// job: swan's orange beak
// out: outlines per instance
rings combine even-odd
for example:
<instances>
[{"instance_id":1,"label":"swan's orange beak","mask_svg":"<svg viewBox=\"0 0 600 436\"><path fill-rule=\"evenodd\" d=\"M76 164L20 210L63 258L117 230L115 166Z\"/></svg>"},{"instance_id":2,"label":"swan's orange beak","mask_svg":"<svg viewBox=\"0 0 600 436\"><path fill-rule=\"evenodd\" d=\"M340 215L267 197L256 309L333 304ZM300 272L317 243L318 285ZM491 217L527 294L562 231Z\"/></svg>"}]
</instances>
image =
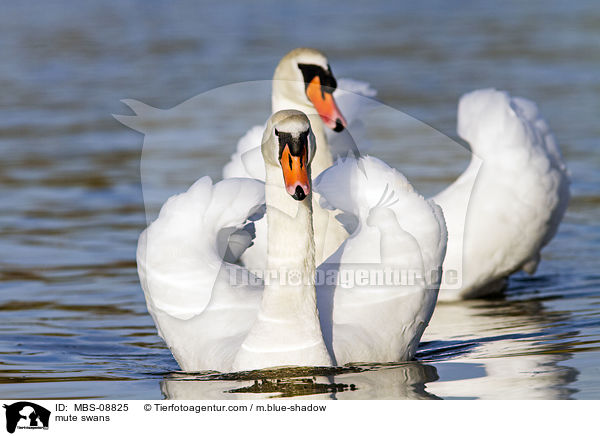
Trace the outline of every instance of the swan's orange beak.
<instances>
[{"instance_id":1,"label":"swan's orange beak","mask_svg":"<svg viewBox=\"0 0 600 436\"><path fill-rule=\"evenodd\" d=\"M319 76L315 76L306 88L306 93L309 100L313 103L325 125L337 132L342 131L347 125L346 121L336 104L332 94L323 90Z\"/></svg>"},{"instance_id":2,"label":"swan's orange beak","mask_svg":"<svg viewBox=\"0 0 600 436\"><path fill-rule=\"evenodd\" d=\"M310 185L307 166L307 151L304 147L300 156L295 156L290 153L289 147L287 144L282 153L280 162L283 172L284 182L288 193L295 199L301 201L310 193Z\"/></svg>"}]
</instances>

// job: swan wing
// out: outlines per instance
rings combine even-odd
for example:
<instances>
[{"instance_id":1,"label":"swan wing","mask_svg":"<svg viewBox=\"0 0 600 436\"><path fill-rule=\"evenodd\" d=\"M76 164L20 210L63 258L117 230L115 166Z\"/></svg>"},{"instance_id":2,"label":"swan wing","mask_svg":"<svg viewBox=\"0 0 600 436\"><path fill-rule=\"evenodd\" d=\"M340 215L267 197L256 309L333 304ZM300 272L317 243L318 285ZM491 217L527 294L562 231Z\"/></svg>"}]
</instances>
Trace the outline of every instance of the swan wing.
<instances>
[{"instance_id":1,"label":"swan wing","mask_svg":"<svg viewBox=\"0 0 600 436\"><path fill-rule=\"evenodd\" d=\"M262 284L249 281L244 269L231 263L251 243L252 235L248 227L254 217L259 215L264 207L264 183L250 179L226 179L214 185L208 176L198 180L184 193L173 196L162 207L159 216L139 237L137 252L138 272L149 310L155 321L159 332L184 370L210 369L223 370L227 369L257 313Z\"/></svg>"},{"instance_id":2,"label":"swan wing","mask_svg":"<svg viewBox=\"0 0 600 436\"><path fill-rule=\"evenodd\" d=\"M516 97L511 100L518 113L523 117L527 119L535 133L536 142L540 150L541 159L549 163L544 172L547 180L553 182L545 185L545 193L550 205L550 218L542 232L543 236L541 247L547 245L556 233L564 215L570 199L570 175L557 142L547 122L542 116L534 102L520 97Z\"/></svg>"},{"instance_id":3,"label":"swan wing","mask_svg":"<svg viewBox=\"0 0 600 436\"><path fill-rule=\"evenodd\" d=\"M251 178L265 181L265 171L263 158L261 152L262 135L266 126L256 125L247 131L247 133L238 141L236 150L232 155L229 162L223 167L223 178L231 178L235 177L242 178Z\"/></svg>"},{"instance_id":4,"label":"swan wing","mask_svg":"<svg viewBox=\"0 0 600 436\"><path fill-rule=\"evenodd\" d=\"M432 314L437 297L441 268L445 252L447 233L441 209L432 201L428 201L418 194L403 175L380 160L367 156L357 160L350 158L337 160L336 164L321 174L315 182L315 190L321 194L324 207L343 210L342 220L351 234L338 251L318 268L318 302L324 336L333 350L338 364L362 361L395 361L413 358L420 338ZM328 281L334 271L338 273L335 282Z\"/></svg>"},{"instance_id":5,"label":"swan wing","mask_svg":"<svg viewBox=\"0 0 600 436\"><path fill-rule=\"evenodd\" d=\"M458 270L462 279L461 288L450 292L443 291L440 297L446 299L473 297L494 291L508 275L521 269L533 272L539 261L541 248L550 241L556 232L569 200L569 176L555 140L546 122L541 116L535 103L494 89L482 89L461 96L458 108L458 134L470 144L474 156L467 170L455 182L433 198L442 208L448 220L449 244L444 270Z\"/></svg>"}]
</instances>

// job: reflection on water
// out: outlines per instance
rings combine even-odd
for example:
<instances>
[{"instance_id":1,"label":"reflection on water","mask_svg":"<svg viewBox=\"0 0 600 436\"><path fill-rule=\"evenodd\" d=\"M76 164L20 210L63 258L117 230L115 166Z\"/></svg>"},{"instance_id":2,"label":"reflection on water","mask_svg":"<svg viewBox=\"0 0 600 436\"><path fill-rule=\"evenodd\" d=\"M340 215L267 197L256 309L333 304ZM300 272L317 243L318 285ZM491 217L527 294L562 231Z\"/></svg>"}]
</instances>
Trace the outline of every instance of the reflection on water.
<instances>
[{"instance_id":1,"label":"reflection on water","mask_svg":"<svg viewBox=\"0 0 600 436\"><path fill-rule=\"evenodd\" d=\"M567 364L572 355L549 343L557 337L574 336L577 332L561 331L560 325L569 321L564 314L547 312L539 301L533 300L509 302L504 299L439 305L423 340L418 355L419 363L358 365L340 368L286 368L270 371L256 371L232 374L196 374L174 373L167 375L161 383L162 392L167 399L217 399L307 397L318 399L438 399L442 398L483 399L570 399L578 390L569 386L577 379L579 371Z\"/></svg>"},{"instance_id":2,"label":"reflection on water","mask_svg":"<svg viewBox=\"0 0 600 436\"><path fill-rule=\"evenodd\" d=\"M0 212L0 398L249 398L299 395L308 398L600 398L600 275L597 268L600 251L600 164L597 102L600 17L595 1L545 2L543 15L536 4L523 2L511 8L456 7L442 3L433 8L390 4L381 10L369 4L347 4L342 13L328 14L325 26L318 1L289 6L270 3L199 9L181 4L175 8L156 3L142 10L138 1L111 1L45 8L43 14L32 13L24 2L6 3L0 16L0 46L4 55L0 68L0 150L0 194L4 206ZM131 97L161 108L173 107L195 95L229 83L269 79L281 54L301 44L326 50L336 75L370 81L379 91L379 99L453 136L458 96L477 87L495 86L537 101L556 134L573 176L573 200L558 234L544 252L536 277L515 276L503 298L439 306L418 353L419 363L359 366L337 370L234 375L182 374L158 335L145 306L135 269L135 245L146 220L140 180L141 135L123 127L110 116L126 110L119 100ZM178 172L168 174L159 188L166 193L183 191L193 179L207 174L217 180L238 138L252 125L267 119L270 97L233 95L215 100L205 108L202 132L195 131L186 116L155 127L158 133L186 149L168 156ZM374 122L370 152L404 172L422 193L431 194L448 184L467 164L468 152L434 140L423 146L383 114Z\"/></svg>"},{"instance_id":3,"label":"reflection on water","mask_svg":"<svg viewBox=\"0 0 600 436\"><path fill-rule=\"evenodd\" d=\"M375 365L365 365L337 368L284 368L268 371L253 371L245 373L197 375L176 374L168 375L160 385L166 399L246 399L304 397L317 399L437 399L435 395L429 394L425 389L425 384L438 378L435 367L415 362L401 364Z\"/></svg>"},{"instance_id":4,"label":"reflection on water","mask_svg":"<svg viewBox=\"0 0 600 436\"><path fill-rule=\"evenodd\" d=\"M512 302L498 301L472 301L461 304L442 304L437 307L432 321L424 336L421 348L421 358L446 359L451 357L449 365L460 363L462 367L450 367L454 375L450 380L443 377L446 363L440 363L438 369L442 375L439 381L428 386L432 393L447 398L514 399L569 399L576 390L567 386L576 379L578 371L568 365L569 353L565 353L561 348L550 345L545 341L567 334L558 326L568 322L568 318L558 313L548 313L540 302L533 300ZM473 376L463 376L479 372Z\"/></svg>"}]
</instances>

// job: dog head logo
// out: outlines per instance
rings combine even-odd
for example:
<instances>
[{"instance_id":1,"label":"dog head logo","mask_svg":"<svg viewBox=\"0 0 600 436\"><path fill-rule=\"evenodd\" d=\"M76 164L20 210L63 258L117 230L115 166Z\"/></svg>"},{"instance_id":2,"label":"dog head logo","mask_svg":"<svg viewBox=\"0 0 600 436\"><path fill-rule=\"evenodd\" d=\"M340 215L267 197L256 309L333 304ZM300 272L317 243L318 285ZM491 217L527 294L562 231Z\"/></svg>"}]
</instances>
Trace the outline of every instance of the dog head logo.
<instances>
[{"instance_id":1,"label":"dog head logo","mask_svg":"<svg viewBox=\"0 0 600 436\"><path fill-rule=\"evenodd\" d=\"M49 421L51 412L43 407L31 402L22 401L8 405L4 405L6 416L6 428L9 433L14 433L17 428L22 429L47 429L49 425Z\"/></svg>"}]
</instances>

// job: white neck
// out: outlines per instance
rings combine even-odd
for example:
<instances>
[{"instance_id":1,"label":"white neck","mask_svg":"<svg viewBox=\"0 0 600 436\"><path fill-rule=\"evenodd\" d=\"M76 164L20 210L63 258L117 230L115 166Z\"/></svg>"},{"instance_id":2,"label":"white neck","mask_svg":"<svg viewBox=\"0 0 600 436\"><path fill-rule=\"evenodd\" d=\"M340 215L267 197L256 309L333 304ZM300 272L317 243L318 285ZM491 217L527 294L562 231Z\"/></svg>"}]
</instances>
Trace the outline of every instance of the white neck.
<instances>
[{"instance_id":1,"label":"white neck","mask_svg":"<svg viewBox=\"0 0 600 436\"><path fill-rule=\"evenodd\" d=\"M304 112L309 119L313 133L315 137L316 147L315 155L311 164L312 178L316 177L322 172L333 165L333 157L324 131L325 127L315 107L304 96L304 84L299 82L273 79L272 104L273 112L286 109L295 109ZM340 245L346 239L348 235L344 229L336 220L332 213L320 207L319 202L319 196L313 196L314 226L316 237L316 254L317 264L323 263Z\"/></svg>"},{"instance_id":2,"label":"white neck","mask_svg":"<svg viewBox=\"0 0 600 436\"><path fill-rule=\"evenodd\" d=\"M268 317L283 318L312 316L316 310L315 301L315 288L313 282L315 274L315 262L314 258L315 248L312 215L312 193L308 194L307 198L302 201L294 200L283 187L284 183L281 168L267 165L265 192L268 230L267 237L267 267L272 279L270 283L265 284L262 313Z\"/></svg>"},{"instance_id":3,"label":"white neck","mask_svg":"<svg viewBox=\"0 0 600 436\"><path fill-rule=\"evenodd\" d=\"M311 366L331 366L331 359L324 344L318 315L314 282L315 270L311 194L303 201L296 201L286 192L281 168L266 164L266 179L265 192L267 207L268 239L267 260L269 278L265 279L262 301L257 320L243 343L234 365L235 369L261 368L286 365Z\"/></svg>"}]
</instances>

